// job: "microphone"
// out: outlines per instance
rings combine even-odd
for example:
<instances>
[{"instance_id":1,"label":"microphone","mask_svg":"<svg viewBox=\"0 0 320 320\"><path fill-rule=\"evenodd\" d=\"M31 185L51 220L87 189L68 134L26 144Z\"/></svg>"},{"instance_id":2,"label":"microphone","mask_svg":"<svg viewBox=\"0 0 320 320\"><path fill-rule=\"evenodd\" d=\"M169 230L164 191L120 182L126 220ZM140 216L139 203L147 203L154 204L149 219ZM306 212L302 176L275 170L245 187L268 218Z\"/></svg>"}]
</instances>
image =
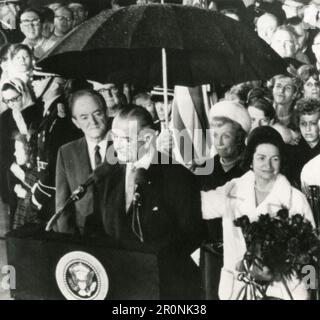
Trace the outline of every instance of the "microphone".
<instances>
[{"instance_id":1,"label":"microphone","mask_svg":"<svg viewBox=\"0 0 320 320\"><path fill-rule=\"evenodd\" d=\"M91 173L86 181L74 190L65 203L61 209L53 215L47 224L45 229L46 231L50 231L56 222L64 212L65 210L70 204L75 202L81 199L86 194L88 187L100 181L111 173L112 171L113 166L107 162L104 162L97 167L96 167L92 173Z\"/></svg>"},{"instance_id":2,"label":"microphone","mask_svg":"<svg viewBox=\"0 0 320 320\"><path fill-rule=\"evenodd\" d=\"M136 171L136 173L134 181L134 192L133 201L135 205L141 206L141 197L142 189L145 184L147 184L148 179L147 174L147 170L143 168L138 168Z\"/></svg>"}]
</instances>

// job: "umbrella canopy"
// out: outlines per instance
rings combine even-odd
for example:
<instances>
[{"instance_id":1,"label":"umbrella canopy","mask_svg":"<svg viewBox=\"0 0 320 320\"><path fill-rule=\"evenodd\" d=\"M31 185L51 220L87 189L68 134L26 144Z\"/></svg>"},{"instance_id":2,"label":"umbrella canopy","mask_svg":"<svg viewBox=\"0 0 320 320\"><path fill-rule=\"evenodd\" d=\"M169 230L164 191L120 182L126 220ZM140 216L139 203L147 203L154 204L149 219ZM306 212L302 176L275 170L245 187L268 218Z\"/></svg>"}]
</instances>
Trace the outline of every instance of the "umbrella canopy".
<instances>
[{"instance_id":1,"label":"umbrella canopy","mask_svg":"<svg viewBox=\"0 0 320 320\"><path fill-rule=\"evenodd\" d=\"M165 47L167 55L168 84L192 86L218 81L225 83L236 83L252 80L268 79L275 75L286 71L286 64L256 33L240 23L213 11L187 6L167 4L151 4L147 5L137 5L121 8L115 11L107 10L102 12L84 23L70 33L55 46L38 64L45 70L58 73L68 77L85 77L92 80L108 82L124 82L137 83L143 85L154 85L162 83L162 72L161 49Z\"/></svg>"}]
</instances>

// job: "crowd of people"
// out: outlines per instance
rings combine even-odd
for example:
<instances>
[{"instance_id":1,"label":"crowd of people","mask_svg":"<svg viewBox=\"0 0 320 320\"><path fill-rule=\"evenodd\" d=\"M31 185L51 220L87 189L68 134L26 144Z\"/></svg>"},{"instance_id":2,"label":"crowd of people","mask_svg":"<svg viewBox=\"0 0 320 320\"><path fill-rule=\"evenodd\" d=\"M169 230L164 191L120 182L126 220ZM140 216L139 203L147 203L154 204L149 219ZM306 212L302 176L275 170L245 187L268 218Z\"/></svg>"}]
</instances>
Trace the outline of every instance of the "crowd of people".
<instances>
[{"instance_id":1,"label":"crowd of people","mask_svg":"<svg viewBox=\"0 0 320 320\"><path fill-rule=\"evenodd\" d=\"M307 200L310 185L320 185L320 171L317 166L320 159L320 24L317 19L320 11L320 1L314 0L307 4L298 2L294 12L286 7L285 0L243 1L241 9L228 1L207 2L208 7L248 25L288 63L288 71L266 81L261 79L229 86L218 83L210 84L210 92L205 92L209 102L207 118L212 134L212 152L205 162L190 166L176 156L174 139L171 132L174 127L172 116L176 98L174 89L168 91L169 105L165 108L163 88L140 88L131 84L99 83L85 79L65 79L58 75L45 73L36 69L36 62L67 34L88 18L88 11L82 3L50 4L42 9L14 7L19 29L3 32L3 44L0 49L1 78L0 83L0 167L1 197L10 207L10 229L16 229L30 223L44 226L55 212L65 209L53 229L58 232L95 236L107 235L125 242L135 242L156 248L168 246L172 249L172 287L166 293L166 298L200 298L201 284L199 270L192 262L190 254L205 241L212 243L223 242L223 263L218 294L221 299L234 299L243 285L237 278L239 264L246 250L243 236L239 228L234 226L233 220L246 214L254 221L262 213L275 214L280 208L287 208L290 214L300 213L314 225L314 215ZM96 182L79 201L65 208L65 204L75 189L86 181L93 171ZM309 294L303 283L293 277L288 284L295 299L308 299ZM288 298L283 284L275 280L268 294L284 299ZM213 170L206 175L198 174L198 169L211 162ZM178 289L174 285L177 278L186 287ZM112 1L114 11L121 5L120 1ZM134 122L136 131L130 131Z\"/></svg>"}]
</instances>

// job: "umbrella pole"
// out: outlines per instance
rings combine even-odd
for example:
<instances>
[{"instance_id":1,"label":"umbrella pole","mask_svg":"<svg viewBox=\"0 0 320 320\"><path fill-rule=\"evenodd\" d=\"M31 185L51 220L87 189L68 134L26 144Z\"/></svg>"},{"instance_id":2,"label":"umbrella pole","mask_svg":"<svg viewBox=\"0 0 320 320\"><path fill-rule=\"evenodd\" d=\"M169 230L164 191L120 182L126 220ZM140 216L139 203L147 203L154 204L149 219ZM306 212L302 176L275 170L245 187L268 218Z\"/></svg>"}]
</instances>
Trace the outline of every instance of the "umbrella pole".
<instances>
[{"instance_id":1,"label":"umbrella pole","mask_svg":"<svg viewBox=\"0 0 320 320\"><path fill-rule=\"evenodd\" d=\"M165 125L167 129L169 127L168 112L168 90L167 71L167 60L166 51L163 47L162 50L162 65L163 81L164 99L165 117Z\"/></svg>"},{"instance_id":2,"label":"umbrella pole","mask_svg":"<svg viewBox=\"0 0 320 320\"><path fill-rule=\"evenodd\" d=\"M167 128L169 127L168 112L168 88L167 83L168 85L167 78L167 61L166 52L164 48L162 48L162 63L163 81L164 99L165 117L165 127ZM164 4L164 0L161 0L161 4Z\"/></svg>"}]
</instances>

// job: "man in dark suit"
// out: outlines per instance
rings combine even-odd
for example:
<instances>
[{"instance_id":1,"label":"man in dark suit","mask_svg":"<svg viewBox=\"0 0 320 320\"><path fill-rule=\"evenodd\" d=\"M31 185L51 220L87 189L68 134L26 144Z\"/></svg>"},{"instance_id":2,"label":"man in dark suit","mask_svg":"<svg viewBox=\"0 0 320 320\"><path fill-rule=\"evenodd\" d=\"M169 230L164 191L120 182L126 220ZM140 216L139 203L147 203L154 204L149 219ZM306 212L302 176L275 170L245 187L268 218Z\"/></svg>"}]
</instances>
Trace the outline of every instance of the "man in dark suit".
<instances>
[{"instance_id":1,"label":"man in dark suit","mask_svg":"<svg viewBox=\"0 0 320 320\"><path fill-rule=\"evenodd\" d=\"M110 167L110 172L104 181L98 184L99 199L100 205L99 211L100 215L96 225L105 234L125 243L135 243L141 246L159 250L163 249L167 257L167 261L163 277L165 285L162 297L170 299L175 298L199 298L200 284L199 270L189 256L200 244L203 232L200 203L200 194L193 174L180 164L173 164L171 159L164 155L157 152L155 146L155 135L152 129L153 123L152 116L142 107L134 106L123 109L113 120L112 129L113 145L117 155L118 163L110 164L115 159L107 159L106 165Z\"/></svg>"},{"instance_id":2,"label":"man in dark suit","mask_svg":"<svg viewBox=\"0 0 320 320\"><path fill-rule=\"evenodd\" d=\"M106 106L104 101L100 94L92 90L80 90L72 95L69 104L72 114L72 120L77 127L84 133L84 137L69 143L61 147L58 152L56 171L56 211L60 210L73 191L81 184L85 182L94 168L100 164L105 159L107 147L107 141L108 119L106 113ZM57 222L57 231L67 233L82 233L84 228L87 216L94 212L94 191L91 186L83 198L67 209Z\"/></svg>"}]
</instances>

